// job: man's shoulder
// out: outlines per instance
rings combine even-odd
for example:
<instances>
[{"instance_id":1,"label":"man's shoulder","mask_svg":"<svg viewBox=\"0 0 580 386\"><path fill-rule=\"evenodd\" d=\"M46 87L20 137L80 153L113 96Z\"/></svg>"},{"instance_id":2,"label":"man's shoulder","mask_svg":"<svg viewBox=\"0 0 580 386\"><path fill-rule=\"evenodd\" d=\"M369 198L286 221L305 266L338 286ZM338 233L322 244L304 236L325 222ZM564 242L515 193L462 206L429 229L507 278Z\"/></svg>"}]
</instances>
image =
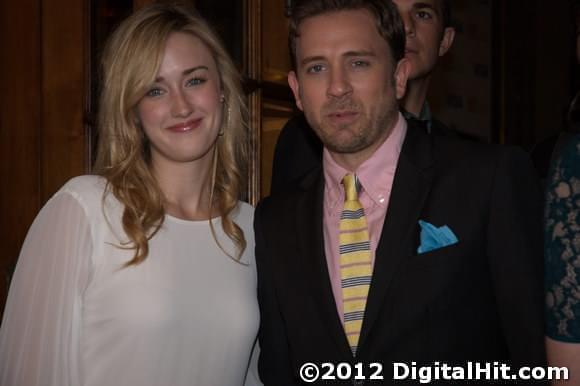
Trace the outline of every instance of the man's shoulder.
<instances>
[{"instance_id":1,"label":"man's shoulder","mask_svg":"<svg viewBox=\"0 0 580 386\"><path fill-rule=\"evenodd\" d=\"M484 156L496 156L503 152L508 152L519 151L515 147L488 143L477 137L447 126L439 121L433 120L432 132L431 137L435 148L444 151L453 153L457 152L467 154L472 154L477 157Z\"/></svg>"},{"instance_id":2,"label":"man's shoulder","mask_svg":"<svg viewBox=\"0 0 580 386\"><path fill-rule=\"evenodd\" d=\"M296 206L305 199L312 198L316 195L319 190L323 189L323 177L322 166L320 165L311 170L306 174L285 189L277 192L260 200L255 211L263 211L267 212L272 211L289 210L293 211L301 209Z\"/></svg>"},{"instance_id":3,"label":"man's shoulder","mask_svg":"<svg viewBox=\"0 0 580 386\"><path fill-rule=\"evenodd\" d=\"M290 118L282 128L278 139L277 146L286 146L294 148L297 147L303 152L305 147L317 154L322 148L322 143L311 128L303 114L299 114Z\"/></svg>"},{"instance_id":4,"label":"man's shoulder","mask_svg":"<svg viewBox=\"0 0 580 386\"><path fill-rule=\"evenodd\" d=\"M321 164L322 154L322 144L308 124L303 114L290 119L282 129L277 141L275 149L272 170L272 174L271 191L275 193L285 190L294 185L307 173Z\"/></svg>"},{"instance_id":5,"label":"man's shoulder","mask_svg":"<svg viewBox=\"0 0 580 386\"><path fill-rule=\"evenodd\" d=\"M420 147L424 149L430 148L433 154L436 159L449 159L456 163L462 157L473 155L477 157L498 153L497 145L492 145L464 134L454 129L450 128L438 120L433 119L430 133L428 134L423 126L415 120L408 120L407 137L404 143L414 146L421 144Z\"/></svg>"},{"instance_id":6,"label":"man's shoulder","mask_svg":"<svg viewBox=\"0 0 580 386\"><path fill-rule=\"evenodd\" d=\"M444 136L463 140L472 142L481 143L486 143L481 139L474 135L469 134L454 127L450 127L445 124L437 119L433 118L431 122L431 133L436 136Z\"/></svg>"},{"instance_id":7,"label":"man's shoulder","mask_svg":"<svg viewBox=\"0 0 580 386\"><path fill-rule=\"evenodd\" d=\"M492 144L487 143L459 135L433 135L432 140L434 157L436 161L443 169L454 170L470 170L475 173L486 170L493 172L509 169L518 170L533 170L532 162L529 156L521 147L508 145Z\"/></svg>"}]
</instances>

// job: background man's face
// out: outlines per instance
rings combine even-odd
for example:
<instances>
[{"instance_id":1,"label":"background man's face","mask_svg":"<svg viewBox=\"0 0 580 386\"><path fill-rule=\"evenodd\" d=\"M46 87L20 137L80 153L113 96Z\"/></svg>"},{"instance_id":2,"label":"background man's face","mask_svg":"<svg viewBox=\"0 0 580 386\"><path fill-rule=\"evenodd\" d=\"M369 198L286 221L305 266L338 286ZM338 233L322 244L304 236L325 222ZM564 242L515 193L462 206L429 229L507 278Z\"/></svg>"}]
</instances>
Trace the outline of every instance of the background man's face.
<instances>
[{"instance_id":1,"label":"background man's face","mask_svg":"<svg viewBox=\"0 0 580 386\"><path fill-rule=\"evenodd\" d=\"M455 34L452 28L444 29L444 23L440 1L438 0L393 0L397 7L405 25L406 37L406 48L405 57L409 60L411 68L409 78L411 80L423 77L429 75L433 70L437 62L439 56L443 56L451 46L453 39L449 34Z\"/></svg>"},{"instance_id":2,"label":"background man's face","mask_svg":"<svg viewBox=\"0 0 580 386\"><path fill-rule=\"evenodd\" d=\"M328 13L305 19L300 25L296 48L297 70L289 73L289 83L294 93L297 105L305 114L308 121L329 151L340 153L355 153L381 143L388 135L388 131L396 122L398 115L397 99L403 96L406 79L406 63L403 59L404 71L399 71L400 65L394 66L388 44L380 35L376 28L375 20L367 10L354 10Z\"/></svg>"}]
</instances>

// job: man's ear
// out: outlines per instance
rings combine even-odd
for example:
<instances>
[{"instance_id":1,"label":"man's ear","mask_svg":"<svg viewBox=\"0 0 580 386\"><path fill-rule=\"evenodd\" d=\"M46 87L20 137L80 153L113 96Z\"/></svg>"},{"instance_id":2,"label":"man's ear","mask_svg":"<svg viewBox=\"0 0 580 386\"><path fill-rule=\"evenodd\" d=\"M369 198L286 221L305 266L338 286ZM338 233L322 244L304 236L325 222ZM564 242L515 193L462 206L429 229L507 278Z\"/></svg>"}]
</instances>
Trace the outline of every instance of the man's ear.
<instances>
[{"instance_id":1,"label":"man's ear","mask_svg":"<svg viewBox=\"0 0 580 386\"><path fill-rule=\"evenodd\" d=\"M288 74L288 83L290 87L292 90L294 97L295 97L296 105L302 112L303 110L302 101L301 101L299 89L299 83L295 71L290 71Z\"/></svg>"},{"instance_id":2,"label":"man's ear","mask_svg":"<svg viewBox=\"0 0 580 386\"><path fill-rule=\"evenodd\" d=\"M451 47L454 41L455 35L455 29L452 27L446 27L444 30L439 49L439 56L444 56L448 51Z\"/></svg>"},{"instance_id":3,"label":"man's ear","mask_svg":"<svg viewBox=\"0 0 580 386\"><path fill-rule=\"evenodd\" d=\"M407 82L410 71L411 66L409 60L403 57L397 64L394 74L394 78L396 93L396 98L399 100L403 98L405 94L406 90Z\"/></svg>"}]
</instances>

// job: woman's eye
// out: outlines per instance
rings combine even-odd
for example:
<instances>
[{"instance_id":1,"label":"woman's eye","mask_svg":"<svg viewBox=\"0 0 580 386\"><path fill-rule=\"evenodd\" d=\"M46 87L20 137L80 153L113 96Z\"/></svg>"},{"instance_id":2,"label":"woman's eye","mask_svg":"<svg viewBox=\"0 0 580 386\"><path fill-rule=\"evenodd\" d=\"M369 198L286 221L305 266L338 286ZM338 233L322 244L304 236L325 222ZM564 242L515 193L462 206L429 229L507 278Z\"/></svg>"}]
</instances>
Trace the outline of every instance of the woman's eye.
<instances>
[{"instance_id":1,"label":"woman's eye","mask_svg":"<svg viewBox=\"0 0 580 386\"><path fill-rule=\"evenodd\" d=\"M206 82L206 79L202 78L193 78L189 80L188 80L186 84L188 86L194 86L202 84Z\"/></svg>"},{"instance_id":2,"label":"woman's eye","mask_svg":"<svg viewBox=\"0 0 580 386\"><path fill-rule=\"evenodd\" d=\"M159 96L163 94L163 91L159 88L151 88L146 94L146 96L152 97Z\"/></svg>"}]
</instances>

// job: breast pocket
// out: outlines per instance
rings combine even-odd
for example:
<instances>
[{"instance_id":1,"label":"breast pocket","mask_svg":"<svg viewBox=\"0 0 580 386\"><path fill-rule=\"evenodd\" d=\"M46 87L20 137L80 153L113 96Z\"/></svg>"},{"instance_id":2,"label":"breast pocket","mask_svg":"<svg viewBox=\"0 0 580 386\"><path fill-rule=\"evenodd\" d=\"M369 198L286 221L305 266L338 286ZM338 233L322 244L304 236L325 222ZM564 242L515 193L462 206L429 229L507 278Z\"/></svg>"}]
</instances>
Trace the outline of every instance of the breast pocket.
<instances>
[{"instance_id":1,"label":"breast pocket","mask_svg":"<svg viewBox=\"0 0 580 386\"><path fill-rule=\"evenodd\" d=\"M448 270L458 265L462 265L465 259L463 246L460 241L457 243L420 254L407 257L405 264L405 271L407 272L417 270L424 270L439 269Z\"/></svg>"},{"instance_id":2,"label":"breast pocket","mask_svg":"<svg viewBox=\"0 0 580 386\"><path fill-rule=\"evenodd\" d=\"M431 305L441 302L446 303L465 297L469 291L471 281L485 269L482 265L485 260L478 254L462 242L422 254L406 257L400 265L400 275L395 275L394 286L399 293L405 293L408 299L416 304Z\"/></svg>"}]
</instances>

